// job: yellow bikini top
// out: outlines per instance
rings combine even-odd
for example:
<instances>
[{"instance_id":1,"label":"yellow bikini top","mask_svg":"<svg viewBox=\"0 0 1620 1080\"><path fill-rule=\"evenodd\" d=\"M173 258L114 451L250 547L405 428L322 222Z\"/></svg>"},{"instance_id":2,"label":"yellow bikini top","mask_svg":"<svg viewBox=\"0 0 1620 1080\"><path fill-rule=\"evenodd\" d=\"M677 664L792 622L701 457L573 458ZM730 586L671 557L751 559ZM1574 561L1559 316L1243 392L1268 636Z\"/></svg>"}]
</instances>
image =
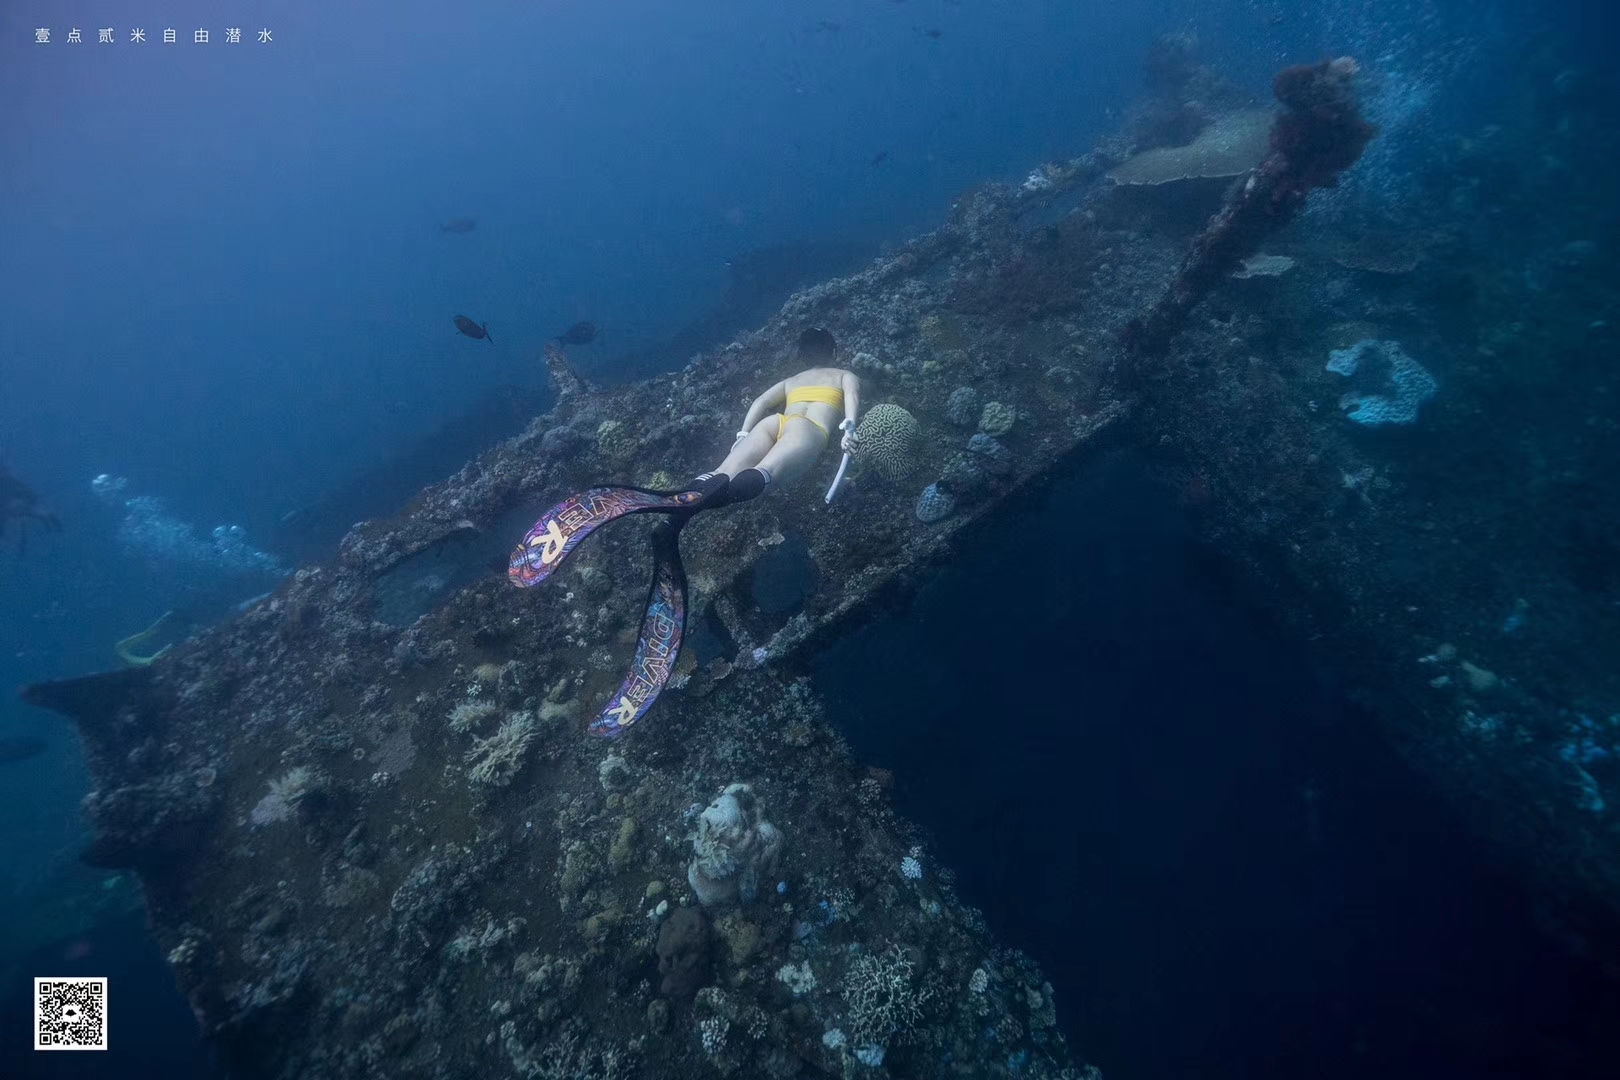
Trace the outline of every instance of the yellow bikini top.
<instances>
[{"instance_id":1,"label":"yellow bikini top","mask_svg":"<svg viewBox=\"0 0 1620 1080\"><path fill-rule=\"evenodd\" d=\"M837 408L842 408L844 403L843 391L839 388L827 386L811 386L789 390L786 396L786 404L790 406L799 403L813 402L825 404Z\"/></svg>"}]
</instances>

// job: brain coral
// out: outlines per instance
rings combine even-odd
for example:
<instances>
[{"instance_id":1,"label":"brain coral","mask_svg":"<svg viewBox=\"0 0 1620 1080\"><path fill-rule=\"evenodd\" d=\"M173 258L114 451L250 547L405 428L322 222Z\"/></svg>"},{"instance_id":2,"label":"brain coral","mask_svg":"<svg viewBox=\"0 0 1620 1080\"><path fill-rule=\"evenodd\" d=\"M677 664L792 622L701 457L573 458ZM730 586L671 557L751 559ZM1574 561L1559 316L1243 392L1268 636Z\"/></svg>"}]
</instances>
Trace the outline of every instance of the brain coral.
<instances>
[{"instance_id":1,"label":"brain coral","mask_svg":"<svg viewBox=\"0 0 1620 1080\"><path fill-rule=\"evenodd\" d=\"M864 464L886 479L898 479L910 472L918 463L920 440L920 427L914 416L902 407L891 404L877 404L870 409L860 423L858 431L861 458Z\"/></svg>"}]
</instances>

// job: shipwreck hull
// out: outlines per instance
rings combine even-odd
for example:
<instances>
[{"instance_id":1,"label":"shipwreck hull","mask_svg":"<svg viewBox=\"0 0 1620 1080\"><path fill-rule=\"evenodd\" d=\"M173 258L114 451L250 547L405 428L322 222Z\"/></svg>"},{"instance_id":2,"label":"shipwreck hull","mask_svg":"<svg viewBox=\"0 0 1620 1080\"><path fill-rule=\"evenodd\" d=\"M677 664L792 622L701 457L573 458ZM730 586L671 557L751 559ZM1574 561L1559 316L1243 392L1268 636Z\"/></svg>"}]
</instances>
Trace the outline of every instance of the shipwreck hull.
<instances>
[{"instance_id":1,"label":"shipwreck hull","mask_svg":"<svg viewBox=\"0 0 1620 1080\"><path fill-rule=\"evenodd\" d=\"M990 525L995 511L1125 414L1098 384L1077 413L1074 376L1016 393L1022 370L1009 359L989 365L1026 415L1000 472L945 522L923 527L911 511L929 470L960 450L970 432L932 418L946 403L920 349L896 353L921 318L948 311L951 252L994 264L952 228L861 276L802 293L764 330L671 376L611 393L589 392L558 367L561 403L524 433L423 494L399 520L356 526L333 565L302 569L274 596L146 669L31 687L30 701L77 717L98 787L85 804L98 837L86 857L140 876L154 933L221 1058L237 1076L518 1075L841 1075L863 1054L895 1075L933 1075L944 1061L962 1075L1084 1076L1056 1029L1050 988L1027 958L1000 947L934 868L918 879L900 871L919 838L887 808L884 787L855 762L794 665L860 620L876 616L920 586L960 530ZM812 492L698 517L682 536L694 614L724 640L730 658L679 675L655 713L613 743L583 733L625 664L648 577L647 522L631 518L594 536L557 580L532 591L509 586L503 560L527 520L563 493L605 481L651 483L700 471L761 376L791 362L790 342L811 322L827 324L852 347L877 398L904 401L929 427L906 483L856 473L831 510ZM779 870L750 904L711 916L697 954L702 987L668 987L660 969L660 901L689 906L692 814L733 780L749 782L787 843ZM786 534L806 546L821 583L797 611L765 612L755 601L755 564ZM502 717L517 712L539 721L505 782L477 779ZM969 348L987 356L1004 328L988 318L960 330L932 319L966 378ZM779 971L806 964L813 986L789 988Z\"/></svg>"},{"instance_id":2,"label":"shipwreck hull","mask_svg":"<svg viewBox=\"0 0 1620 1080\"><path fill-rule=\"evenodd\" d=\"M1601 808L1601 781L1560 753L1572 710L1620 710L1587 602L1555 575L1526 576L1506 605L1573 613L1530 641L1503 633L1502 560L1534 564L1534 543L1509 536L1462 546L1467 503L1434 504L1426 445L1457 436L1441 416L1421 438L1379 441L1315 402L1331 391L1308 303L1271 281L1223 285L1160 357L1129 353L1117 335L1175 273L1182 244L1091 212L1108 158L1095 154L1020 189L989 186L962 198L948 223L863 272L798 293L763 327L669 375L608 392L586 389L552 353L560 402L526 431L425 492L399 518L356 526L332 564L301 570L271 598L143 671L33 687L30 700L78 718L98 789L87 800L97 864L133 868L145 887L153 929L208 1034L238 1076L772 1076L852 1074L860 1051L894 1076L1083 1076L1087 1071L1056 1031L1048 988L1030 960L998 946L940 873L902 874L917 842L796 672L820 647L905 600L964 536L995 529L1007 508L1107 447L1138 446L1181 484L1213 543L1251 576L1378 718L1384 732L1504 851L1573 905L1620 913L1620 848ZM568 493L608 481L654 486L710 468L755 392L793 367L792 342L813 324L832 330L871 403L899 403L919 420L923 439L897 480L857 471L831 508L813 486L696 518L683 535L692 616L719 658L685 665L654 712L613 743L583 733L627 663L649 573L645 520L602 529L542 588L512 589L503 558L533 516ZM749 904L703 918L684 943L665 940L671 911L694 904L687 873L696 810L735 781L748 782L786 841L781 863ZM796 606L761 605L755 567L786 537L803 546L818 583ZM988 451L963 400L1009 405L1017 418ZM955 509L931 525L914 513L922 488L945 478ZM510 762L495 761L502 722L524 713L533 731Z\"/></svg>"}]
</instances>

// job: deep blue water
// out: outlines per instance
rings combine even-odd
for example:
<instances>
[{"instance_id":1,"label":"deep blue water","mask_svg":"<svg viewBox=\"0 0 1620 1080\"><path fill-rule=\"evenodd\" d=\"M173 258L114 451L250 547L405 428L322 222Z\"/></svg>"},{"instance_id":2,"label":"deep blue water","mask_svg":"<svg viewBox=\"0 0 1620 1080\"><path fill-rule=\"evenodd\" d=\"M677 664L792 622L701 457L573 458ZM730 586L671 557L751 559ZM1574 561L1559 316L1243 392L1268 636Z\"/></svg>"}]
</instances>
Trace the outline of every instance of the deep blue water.
<instances>
[{"instance_id":1,"label":"deep blue water","mask_svg":"<svg viewBox=\"0 0 1620 1080\"><path fill-rule=\"evenodd\" d=\"M29 974L27 980L0 988L0 1065L7 1080L163 1078L167 1080L205 1080L216 1075L208 1049L199 1039L191 1010L175 986L162 955L144 933L141 916L131 915L110 920L70 940L42 945L22 958L22 969ZM32 1037L32 976L106 977L108 988L108 1051L34 1053Z\"/></svg>"},{"instance_id":2,"label":"deep blue water","mask_svg":"<svg viewBox=\"0 0 1620 1080\"><path fill-rule=\"evenodd\" d=\"M1542 927L1525 886L1478 848L1469 831L1376 737L1372 718L1347 706L1322 664L1247 603L1241 583L1192 534L1173 498L1128 458L1108 458L1058 485L1042 508L1002 520L1001 531L925 590L909 611L852 636L823 658L815 678L861 759L895 772L895 806L930 830L932 857L956 869L958 888L1001 936L1039 959L1054 984L1060 1019L1079 1048L1106 1073L1143 1080L1178 1077L1314 1078L1516 1076L1611 1077L1620 1062L1620 988Z\"/></svg>"},{"instance_id":3,"label":"deep blue water","mask_svg":"<svg viewBox=\"0 0 1620 1080\"><path fill-rule=\"evenodd\" d=\"M61 514L67 529L20 560L0 542L0 686L112 666L112 644L175 607L217 612L274 584L268 575L231 574L197 554L215 526L235 524L264 545L284 516L314 504L500 385L543 385L539 344L579 318L594 319L602 333L576 357L587 374L623 371L613 360L665 340L722 296L729 259L767 245L832 241L892 243L939 222L958 190L989 177L1018 178L1046 157L1083 152L1133 93L1146 44L1187 12L1134 12L1095 1L964 6L834 0L802 13L729 0L695 9L641 1L613 6L395 3L383 13L301 0L220 8L195 0L132 8L121 0L87 0L68 9L43 0L0 7L0 406L0 460ZM19 866L23 888L50 856L74 846L85 777L65 728L0 698L0 735L39 734L53 743L50 757L0 790L0 884ZM120 538L124 497L161 498L174 544L166 550ZM496 345L459 336L450 321L459 312L489 323ZM104 501L89 486L103 472L127 478L126 492ZM1270 58L1229 48L1234 63L1262 74ZM444 234L440 225L462 215L478 221L471 234ZM241 23L243 43L219 43L218 30ZM107 26L121 40L103 47L92 29ZM182 41L164 47L160 27L177 26ZM122 39L138 25L150 35L140 47ZM212 26L207 46L185 40ZM73 24L90 40L65 43Z\"/></svg>"}]
</instances>

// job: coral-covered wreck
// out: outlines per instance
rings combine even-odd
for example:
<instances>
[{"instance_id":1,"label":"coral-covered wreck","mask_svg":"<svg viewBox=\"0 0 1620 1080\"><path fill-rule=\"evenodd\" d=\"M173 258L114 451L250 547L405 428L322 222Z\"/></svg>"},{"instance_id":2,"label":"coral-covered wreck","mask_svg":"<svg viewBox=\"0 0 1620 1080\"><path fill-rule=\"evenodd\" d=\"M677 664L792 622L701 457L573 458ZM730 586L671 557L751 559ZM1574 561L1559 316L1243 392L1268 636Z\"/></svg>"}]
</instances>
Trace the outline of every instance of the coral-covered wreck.
<instances>
[{"instance_id":1,"label":"coral-covered wreck","mask_svg":"<svg viewBox=\"0 0 1620 1080\"><path fill-rule=\"evenodd\" d=\"M29 699L77 719L97 786L85 805L97 836L87 858L140 875L153 928L206 1032L238 1077L1084 1076L1093 1072L1057 1032L1050 987L1028 958L999 946L846 746L799 670L819 647L913 591L962 537L1106 445L1138 445L1183 484L1214 542L1245 567L1373 707L1390 738L1548 886L1620 909L1620 858L1600 758L1620 703L1620 670L1601 655L1616 616L1545 553L1536 485L1496 476L1486 503L1435 445L1459 434L1498 372L1479 362L1442 364L1448 330L1415 305L1320 298L1324 283L1356 272L1323 257L1304 227L1275 236L1295 257L1281 270L1240 272L1311 190L1354 160L1367 136L1348 93L1354 66L1338 62L1293 71L1278 81L1286 105L1270 145L1187 256L1186 235L1144 226L1107 177L1129 140L962 197L947 223L862 272L797 293L767 325L667 376L608 392L583 385L551 351L559 402L527 430L424 493L397 519L356 525L332 564L299 570L273 597L143 669L31 687ZM708 467L761 383L791 369L793 341L812 324L831 328L873 404L896 404L916 419L919 435L854 474L832 508L808 490L696 517L684 536L691 603L688 653L656 712L614 742L584 734L625 666L646 590L646 522L602 530L546 588L510 588L504 557L536 514L565 494L605 480L659 487ZM1443 374L1440 404L1395 439L1333 407L1347 376L1325 368L1332 348L1397 336ZM755 565L785 536L804 543L822 584L791 614L765 611L755 599ZM1184 145L1207 123L1175 114Z\"/></svg>"}]
</instances>

